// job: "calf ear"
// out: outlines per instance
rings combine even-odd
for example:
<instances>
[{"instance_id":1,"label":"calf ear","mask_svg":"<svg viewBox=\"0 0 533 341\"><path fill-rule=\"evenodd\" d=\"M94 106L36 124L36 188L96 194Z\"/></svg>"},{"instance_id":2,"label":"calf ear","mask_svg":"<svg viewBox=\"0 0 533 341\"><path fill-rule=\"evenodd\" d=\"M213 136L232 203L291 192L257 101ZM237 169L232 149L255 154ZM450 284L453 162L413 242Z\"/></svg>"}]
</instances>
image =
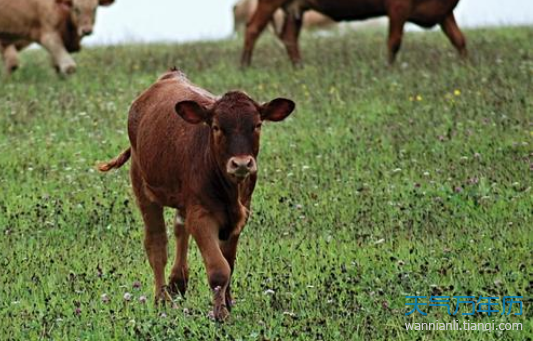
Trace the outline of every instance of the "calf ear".
<instances>
[{"instance_id":1,"label":"calf ear","mask_svg":"<svg viewBox=\"0 0 533 341\"><path fill-rule=\"evenodd\" d=\"M99 0L99 5L102 6L108 6L114 3L114 0Z\"/></svg>"},{"instance_id":2,"label":"calf ear","mask_svg":"<svg viewBox=\"0 0 533 341\"><path fill-rule=\"evenodd\" d=\"M278 98L264 104L260 107L260 111L262 120L274 121L275 122L284 120L287 117L292 113L295 107L295 103L288 99L282 98Z\"/></svg>"},{"instance_id":3,"label":"calf ear","mask_svg":"<svg viewBox=\"0 0 533 341\"><path fill-rule=\"evenodd\" d=\"M187 122L193 124L197 124L203 122L208 122L210 117L209 110L205 107L201 105L194 101L180 101L175 106L175 111Z\"/></svg>"}]
</instances>

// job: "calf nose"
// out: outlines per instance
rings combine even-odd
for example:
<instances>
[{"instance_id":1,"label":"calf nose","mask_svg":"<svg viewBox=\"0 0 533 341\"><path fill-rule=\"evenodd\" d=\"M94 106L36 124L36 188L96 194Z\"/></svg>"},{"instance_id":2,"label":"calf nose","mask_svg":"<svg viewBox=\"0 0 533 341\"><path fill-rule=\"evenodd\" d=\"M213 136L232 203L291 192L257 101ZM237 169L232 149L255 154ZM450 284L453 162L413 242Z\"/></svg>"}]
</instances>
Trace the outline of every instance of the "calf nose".
<instances>
[{"instance_id":1,"label":"calf nose","mask_svg":"<svg viewBox=\"0 0 533 341\"><path fill-rule=\"evenodd\" d=\"M229 159L227 166L227 173L235 176L239 178L244 178L250 174L255 173L257 169L255 159L251 156L236 156Z\"/></svg>"}]
</instances>

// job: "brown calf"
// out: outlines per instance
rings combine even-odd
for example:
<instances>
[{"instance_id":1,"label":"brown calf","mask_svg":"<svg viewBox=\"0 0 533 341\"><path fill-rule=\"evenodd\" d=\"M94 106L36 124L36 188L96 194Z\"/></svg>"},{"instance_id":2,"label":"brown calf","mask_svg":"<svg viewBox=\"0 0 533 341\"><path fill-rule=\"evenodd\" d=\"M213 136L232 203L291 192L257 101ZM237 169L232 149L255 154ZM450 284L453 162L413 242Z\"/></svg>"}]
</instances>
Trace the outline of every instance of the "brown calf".
<instances>
[{"instance_id":1,"label":"brown calf","mask_svg":"<svg viewBox=\"0 0 533 341\"><path fill-rule=\"evenodd\" d=\"M242 92L234 91L218 97L194 85L180 71L172 70L161 77L134 101L129 112L128 128L130 147L114 160L100 166L100 170L105 172L123 165L132 156L132 165L130 171L132 185L145 225L145 249L155 276L155 290L156 300L166 300L169 294L185 293L188 279L187 251L190 234L194 238L200 250L206 267L209 284L214 293L214 317L218 320L223 320L228 316L231 302L230 282L234 267L237 243L241 232L249 216L251 197L256 182L257 162L262 121L282 121L293 111L295 104L287 99L279 98L264 104L259 104ZM176 239L176 256L167 287L164 274L167 261L167 237L163 214L163 207L171 207L177 209L174 231Z\"/></svg>"},{"instance_id":2,"label":"brown calf","mask_svg":"<svg viewBox=\"0 0 533 341\"><path fill-rule=\"evenodd\" d=\"M424 27L430 27L439 24L452 43L463 57L466 56L466 43L463 35L456 23L453 12L459 0L259 0L259 5L247 27L243 52L240 64L245 67L250 65L254 46L257 39L276 11L281 8L286 12L287 17L280 37L284 44L291 60L295 65L301 63L301 58L298 43L298 39L302 23L302 16L304 12L311 9L324 14L336 21L359 20L385 15L389 16L388 61L392 64L400 48L403 32L403 28L406 22L411 22Z\"/></svg>"}]
</instances>

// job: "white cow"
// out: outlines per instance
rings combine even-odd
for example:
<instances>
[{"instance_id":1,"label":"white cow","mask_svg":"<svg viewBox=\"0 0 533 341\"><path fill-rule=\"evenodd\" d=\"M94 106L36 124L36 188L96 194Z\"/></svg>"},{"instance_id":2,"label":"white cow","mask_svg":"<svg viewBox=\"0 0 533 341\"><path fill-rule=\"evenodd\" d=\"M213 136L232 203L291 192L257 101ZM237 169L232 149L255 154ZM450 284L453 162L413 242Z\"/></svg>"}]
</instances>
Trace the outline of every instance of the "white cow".
<instances>
[{"instance_id":1,"label":"white cow","mask_svg":"<svg viewBox=\"0 0 533 341\"><path fill-rule=\"evenodd\" d=\"M81 38L92 33L94 25L97 6L107 6L112 4L115 0L0 0L0 48L6 69L9 74L18 67L18 52L33 42L40 44L51 54L54 65L61 74L69 74L75 71L76 65L69 53L79 51Z\"/></svg>"}]
</instances>

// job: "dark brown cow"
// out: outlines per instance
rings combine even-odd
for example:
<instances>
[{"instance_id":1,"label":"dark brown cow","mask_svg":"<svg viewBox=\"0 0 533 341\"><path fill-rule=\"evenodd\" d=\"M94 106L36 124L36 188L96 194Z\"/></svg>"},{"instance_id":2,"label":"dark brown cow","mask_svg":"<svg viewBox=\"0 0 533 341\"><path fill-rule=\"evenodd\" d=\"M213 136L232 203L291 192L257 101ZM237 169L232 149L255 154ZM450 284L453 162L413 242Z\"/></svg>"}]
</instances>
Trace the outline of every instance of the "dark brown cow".
<instances>
[{"instance_id":1,"label":"dark brown cow","mask_svg":"<svg viewBox=\"0 0 533 341\"><path fill-rule=\"evenodd\" d=\"M452 43L464 58L466 54L466 43L463 35L456 23L453 12L459 0L259 0L259 5L247 27L245 38L245 43L241 61L241 66L250 66L253 48L257 39L268 23L277 9L282 8L287 13L287 18L280 36L287 49L290 58L293 64L300 64L301 58L298 43L298 39L302 23L302 14L307 10L311 9L324 14L336 21L359 20L385 15L389 16L389 34L388 43L389 63L393 63L400 48L405 23L410 22L428 28L439 24Z\"/></svg>"},{"instance_id":2,"label":"dark brown cow","mask_svg":"<svg viewBox=\"0 0 533 341\"><path fill-rule=\"evenodd\" d=\"M132 185L145 225L145 249L155 276L155 290L156 300L166 300L169 294L185 293L188 279L187 254L189 235L193 236L202 254L207 271L209 284L214 293L214 317L218 320L224 320L228 315L231 302L230 284L239 236L249 216L251 197L256 181L256 158L258 154L261 125L263 121L282 121L294 110L294 103L287 99L279 98L264 104L259 104L242 92L234 91L218 97L194 85L180 71L172 70L164 75L133 102L129 114L128 128L130 147L114 160L100 166L100 170L105 172L123 165L131 156L132 162L130 173ZM163 213L164 206L178 209L174 229L176 240L176 256L167 288L164 275L167 258L167 236Z\"/></svg>"}]
</instances>

